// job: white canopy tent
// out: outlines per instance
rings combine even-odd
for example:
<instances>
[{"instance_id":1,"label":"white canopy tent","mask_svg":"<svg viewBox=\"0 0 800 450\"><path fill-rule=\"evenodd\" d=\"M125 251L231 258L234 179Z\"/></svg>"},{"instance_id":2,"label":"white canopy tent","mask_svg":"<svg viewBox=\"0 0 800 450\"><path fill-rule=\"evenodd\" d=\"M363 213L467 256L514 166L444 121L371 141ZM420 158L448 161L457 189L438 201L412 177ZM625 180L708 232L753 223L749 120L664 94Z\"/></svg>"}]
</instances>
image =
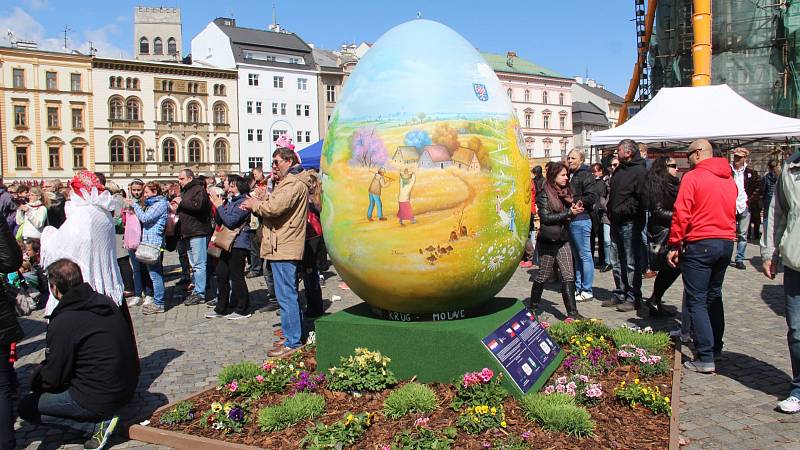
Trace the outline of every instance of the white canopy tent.
<instances>
[{"instance_id":1,"label":"white canopy tent","mask_svg":"<svg viewBox=\"0 0 800 450\"><path fill-rule=\"evenodd\" d=\"M711 140L783 140L789 137L800 136L800 119L795 119L771 113L751 103L736 93L727 84L712 86L692 87L662 88L650 102L628 121L618 127L593 133L590 142L592 146L615 144L626 138L645 143L662 142L687 143L699 138L707 138Z\"/></svg>"}]
</instances>

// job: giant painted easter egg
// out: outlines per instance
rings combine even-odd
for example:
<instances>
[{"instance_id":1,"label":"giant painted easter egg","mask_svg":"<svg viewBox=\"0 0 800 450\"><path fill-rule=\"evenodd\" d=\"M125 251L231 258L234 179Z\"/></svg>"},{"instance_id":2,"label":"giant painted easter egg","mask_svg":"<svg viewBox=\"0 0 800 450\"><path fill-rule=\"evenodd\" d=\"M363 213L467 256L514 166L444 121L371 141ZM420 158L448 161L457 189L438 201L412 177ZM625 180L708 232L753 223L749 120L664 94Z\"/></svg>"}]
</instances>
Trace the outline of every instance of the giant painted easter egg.
<instances>
[{"instance_id":1,"label":"giant painted easter egg","mask_svg":"<svg viewBox=\"0 0 800 450\"><path fill-rule=\"evenodd\" d=\"M506 92L491 68L471 44L450 28L430 20L415 20L399 25L385 33L358 63L348 80L330 123L322 154L323 188L322 222L327 249L340 276L357 295L379 310L403 313L433 313L472 310L497 294L511 277L520 260L529 227L531 195L528 163L521 150L519 125Z\"/></svg>"}]
</instances>

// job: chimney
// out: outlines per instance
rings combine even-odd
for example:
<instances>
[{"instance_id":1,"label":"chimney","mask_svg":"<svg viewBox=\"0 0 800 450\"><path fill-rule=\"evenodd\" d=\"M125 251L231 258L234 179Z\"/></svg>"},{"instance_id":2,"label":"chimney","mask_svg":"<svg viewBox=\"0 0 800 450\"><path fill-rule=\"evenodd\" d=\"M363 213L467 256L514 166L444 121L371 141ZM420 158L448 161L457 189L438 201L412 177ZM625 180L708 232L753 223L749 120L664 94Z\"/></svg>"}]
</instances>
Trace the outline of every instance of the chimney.
<instances>
[{"instance_id":1,"label":"chimney","mask_svg":"<svg viewBox=\"0 0 800 450\"><path fill-rule=\"evenodd\" d=\"M231 18L220 17L214 20L215 24L231 27L236 27L236 23L235 19Z\"/></svg>"},{"instance_id":2,"label":"chimney","mask_svg":"<svg viewBox=\"0 0 800 450\"><path fill-rule=\"evenodd\" d=\"M605 86L602 84L598 84L597 87L601 89L605 89Z\"/></svg>"},{"instance_id":3,"label":"chimney","mask_svg":"<svg viewBox=\"0 0 800 450\"><path fill-rule=\"evenodd\" d=\"M516 56L517 56L515 52L511 51L507 52L507 64L509 67L513 67L514 60Z\"/></svg>"},{"instance_id":4,"label":"chimney","mask_svg":"<svg viewBox=\"0 0 800 450\"><path fill-rule=\"evenodd\" d=\"M586 84L591 87L597 87L596 82L596 80L589 78L588 77Z\"/></svg>"}]
</instances>

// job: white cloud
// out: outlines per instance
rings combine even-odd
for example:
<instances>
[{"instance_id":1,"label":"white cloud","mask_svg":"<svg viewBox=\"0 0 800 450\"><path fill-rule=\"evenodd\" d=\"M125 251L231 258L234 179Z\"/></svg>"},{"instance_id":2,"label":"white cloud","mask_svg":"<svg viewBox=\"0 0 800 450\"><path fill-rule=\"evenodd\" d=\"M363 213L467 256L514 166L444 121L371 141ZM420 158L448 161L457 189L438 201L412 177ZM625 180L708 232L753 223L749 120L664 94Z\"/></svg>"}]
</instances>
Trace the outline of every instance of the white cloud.
<instances>
[{"instance_id":1,"label":"white cloud","mask_svg":"<svg viewBox=\"0 0 800 450\"><path fill-rule=\"evenodd\" d=\"M33 41L37 43L40 50L64 52L64 41L63 34L50 35L45 31L45 27L21 8L16 7L9 16L4 17L0 16L0 33L4 34L0 39L2 45L9 45L6 31L12 31L14 39ZM70 50L77 50L83 53L88 53L91 44L97 50L97 56L114 57L130 57L129 52L113 43L113 36L119 33L118 25L111 23L98 28L73 30L68 35L67 45Z\"/></svg>"},{"instance_id":2,"label":"white cloud","mask_svg":"<svg viewBox=\"0 0 800 450\"><path fill-rule=\"evenodd\" d=\"M25 2L32 10L37 11L41 10L48 9L50 5L48 0L25 0Z\"/></svg>"}]
</instances>

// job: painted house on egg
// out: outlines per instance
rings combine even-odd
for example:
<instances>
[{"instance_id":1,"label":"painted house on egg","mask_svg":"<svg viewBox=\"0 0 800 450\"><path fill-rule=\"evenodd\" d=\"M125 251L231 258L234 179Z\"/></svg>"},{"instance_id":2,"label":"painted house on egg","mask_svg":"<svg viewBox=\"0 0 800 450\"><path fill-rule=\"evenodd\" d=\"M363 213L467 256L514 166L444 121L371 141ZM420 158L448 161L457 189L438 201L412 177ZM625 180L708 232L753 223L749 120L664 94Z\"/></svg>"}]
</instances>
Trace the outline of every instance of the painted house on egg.
<instances>
[{"instance_id":1,"label":"painted house on egg","mask_svg":"<svg viewBox=\"0 0 800 450\"><path fill-rule=\"evenodd\" d=\"M453 154L452 159L453 165L460 169L471 171L480 171L481 169L480 163L476 154L473 150L465 148L460 148Z\"/></svg>"},{"instance_id":2,"label":"painted house on egg","mask_svg":"<svg viewBox=\"0 0 800 450\"><path fill-rule=\"evenodd\" d=\"M445 146L436 144L425 146L419 158L419 167L424 168L438 168L442 169L451 166L453 162L449 152Z\"/></svg>"},{"instance_id":3,"label":"painted house on egg","mask_svg":"<svg viewBox=\"0 0 800 450\"><path fill-rule=\"evenodd\" d=\"M420 157L416 147L412 146L399 146L392 157L392 161L396 164L401 165L416 165L419 161Z\"/></svg>"}]
</instances>

